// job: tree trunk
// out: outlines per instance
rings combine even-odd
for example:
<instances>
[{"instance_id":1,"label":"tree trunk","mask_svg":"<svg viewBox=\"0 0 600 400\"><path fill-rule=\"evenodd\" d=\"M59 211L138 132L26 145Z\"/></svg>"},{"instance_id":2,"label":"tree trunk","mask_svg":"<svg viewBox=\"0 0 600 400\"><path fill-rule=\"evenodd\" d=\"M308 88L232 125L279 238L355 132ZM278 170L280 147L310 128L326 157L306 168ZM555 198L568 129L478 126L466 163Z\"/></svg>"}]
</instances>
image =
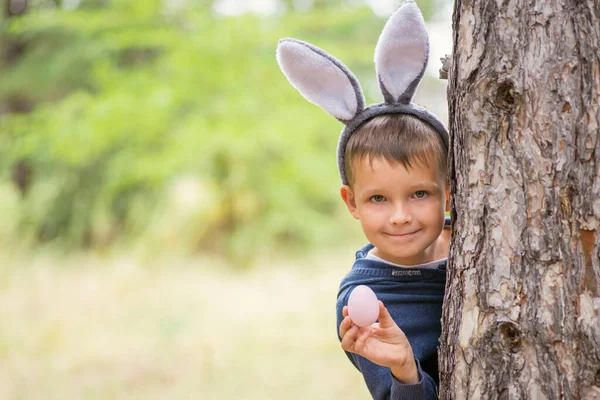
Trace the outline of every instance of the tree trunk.
<instances>
[{"instance_id":1,"label":"tree trunk","mask_svg":"<svg viewBox=\"0 0 600 400\"><path fill-rule=\"evenodd\" d=\"M454 51L449 78L449 92L451 143L450 172L454 219L448 283L442 325L440 353L441 396L447 399L600 399L600 4L600 0L456 0L453 18Z\"/></svg>"}]
</instances>

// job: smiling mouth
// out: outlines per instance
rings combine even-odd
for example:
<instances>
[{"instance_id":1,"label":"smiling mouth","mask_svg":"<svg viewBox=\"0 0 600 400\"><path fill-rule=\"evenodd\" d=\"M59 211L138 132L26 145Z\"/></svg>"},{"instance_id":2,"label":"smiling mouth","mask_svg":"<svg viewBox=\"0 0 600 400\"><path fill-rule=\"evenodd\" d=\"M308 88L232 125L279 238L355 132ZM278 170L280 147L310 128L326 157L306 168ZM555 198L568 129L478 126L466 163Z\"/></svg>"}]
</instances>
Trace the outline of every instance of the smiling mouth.
<instances>
[{"instance_id":1,"label":"smiling mouth","mask_svg":"<svg viewBox=\"0 0 600 400\"><path fill-rule=\"evenodd\" d=\"M404 234L395 234L385 233L386 235L397 238L409 237L412 236L418 232L419 232L418 230L416 231Z\"/></svg>"}]
</instances>

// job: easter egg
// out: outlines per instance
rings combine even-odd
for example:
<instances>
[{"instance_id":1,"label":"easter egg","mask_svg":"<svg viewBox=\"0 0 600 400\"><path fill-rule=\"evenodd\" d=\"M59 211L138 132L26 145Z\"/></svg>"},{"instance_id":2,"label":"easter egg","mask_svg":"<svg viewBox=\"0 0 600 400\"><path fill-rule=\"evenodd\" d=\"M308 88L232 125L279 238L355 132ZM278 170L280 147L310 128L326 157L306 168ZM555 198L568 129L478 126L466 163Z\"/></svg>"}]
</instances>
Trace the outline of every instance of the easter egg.
<instances>
[{"instance_id":1,"label":"easter egg","mask_svg":"<svg viewBox=\"0 0 600 400\"><path fill-rule=\"evenodd\" d=\"M366 327L376 322L379 314L379 307L378 300L374 292L367 286L363 285L358 285L351 293L348 300L348 313L354 324L360 327Z\"/></svg>"}]
</instances>

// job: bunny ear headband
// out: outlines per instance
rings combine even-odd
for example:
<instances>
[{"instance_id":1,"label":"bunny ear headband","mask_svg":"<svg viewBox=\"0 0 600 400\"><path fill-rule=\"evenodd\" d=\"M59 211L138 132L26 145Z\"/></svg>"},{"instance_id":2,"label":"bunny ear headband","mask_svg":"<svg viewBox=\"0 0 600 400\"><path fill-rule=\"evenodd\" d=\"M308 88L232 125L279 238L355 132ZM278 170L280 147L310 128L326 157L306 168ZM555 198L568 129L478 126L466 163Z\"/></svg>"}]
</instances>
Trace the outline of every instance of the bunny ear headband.
<instances>
[{"instance_id":1,"label":"bunny ear headband","mask_svg":"<svg viewBox=\"0 0 600 400\"><path fill-rule=\"evenodd\" d=\"M375 66L381 92L385 102L365 107L364 95L357 79L345 65L321 49L306 42L290 38L280 39L277 49L277 59L281 69L290 82L306 99L320 107L345 125L339 139L337 151L339 173L343 184L348 184L344 168L344 159L346 146L351 135L366 121L381 114L410 114L432 126L441 136L448 149L448 133L442 122L434 115L423 108L410 102L424 74L428 60L429 41L423 17L414 0L406 0L390 18L384 27L375 50Z\"/></svg>"}]
</instances>

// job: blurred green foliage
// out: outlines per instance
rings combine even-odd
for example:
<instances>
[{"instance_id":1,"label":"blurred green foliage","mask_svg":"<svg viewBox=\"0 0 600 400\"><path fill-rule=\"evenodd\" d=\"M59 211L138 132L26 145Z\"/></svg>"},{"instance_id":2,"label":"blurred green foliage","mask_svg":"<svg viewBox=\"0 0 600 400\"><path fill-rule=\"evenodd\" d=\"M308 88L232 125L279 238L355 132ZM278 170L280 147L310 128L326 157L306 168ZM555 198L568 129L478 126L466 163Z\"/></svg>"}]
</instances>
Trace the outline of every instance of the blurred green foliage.
<instances>
[{"instance_id":1,"label":"blurred green foliage","mask_svg":"<svg viewBox=\"0 0 600 400\"><path fill-rule=\"evenodd\" d=\"M298 95L277 68L274 51L279 37L292 36L313 42L342 59L358 76L370 102L379 101L372 60L373 49L384 22L367 8L325 8L306 13L289 13L266 17L252 15L225 17L213 14L206 2L183 9L167 9L160 0L117 0L74 9L34 7L22 16L3 21L1 34L5 43L18 39L24 43L24 51L16 62L0 64L0 99L30 104L32 112L0 114L0 205L5 213L0 219L0 246L35 246L49 242L64 248L111 248L117 245L142 245L150 249L205 250L242 258L282 248L305 249L310 246L340 243L350 224L338 196L339 181L334 154L341 125ZM31 169L31 185L24 196L20 196L10 174L20 162Z\"/></svg>"}]
</instances>

